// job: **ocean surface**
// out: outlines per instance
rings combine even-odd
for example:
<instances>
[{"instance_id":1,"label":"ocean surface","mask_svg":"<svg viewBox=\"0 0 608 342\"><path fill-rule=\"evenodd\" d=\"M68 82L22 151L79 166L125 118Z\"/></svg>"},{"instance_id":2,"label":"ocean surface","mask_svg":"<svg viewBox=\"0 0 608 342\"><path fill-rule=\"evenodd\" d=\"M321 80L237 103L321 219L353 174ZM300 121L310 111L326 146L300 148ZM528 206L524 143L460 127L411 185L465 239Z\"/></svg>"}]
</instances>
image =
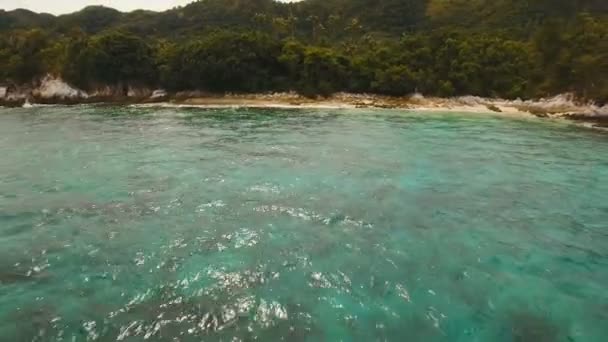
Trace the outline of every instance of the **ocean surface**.
<instances>
[{"instance_id":1,"label":"ocean surface","mask_svg":"<svg viewBox=\"0 0 608 342\"><path fill-rule=\"evenodd\" d=\"M554 121L493 115L381 110L143 108L108 106L77 106L0 110L0 341L441 341L608 341L608 134Z\"/></svg>"}]
</instances>

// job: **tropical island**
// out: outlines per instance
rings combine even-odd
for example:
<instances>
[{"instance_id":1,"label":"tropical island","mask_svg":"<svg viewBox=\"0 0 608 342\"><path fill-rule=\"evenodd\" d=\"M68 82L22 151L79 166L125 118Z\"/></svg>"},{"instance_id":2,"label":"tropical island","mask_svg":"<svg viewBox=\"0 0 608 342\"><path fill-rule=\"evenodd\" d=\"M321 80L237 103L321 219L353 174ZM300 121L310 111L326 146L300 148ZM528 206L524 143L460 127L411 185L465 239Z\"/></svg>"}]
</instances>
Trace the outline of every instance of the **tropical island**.
<instances>
[{"instance_id":1,"label":"tropical island","mask_svg":"<svg viewBox=\"0 0 608 342\"><path fill-rule=\"evenodd\" d=\"M367 94L410 99L412 94L443 98L470 96L525 101L567 94L573 102L603 106L608 100L608 3L598 0L511 0L507 1L469 0L310 0L288 3L271 0L202 0L163 12L137 11L126 13L100 6L87 7L78 12L57 16L24 10L0 11L0 100L6 105L20 105L27 100L45 103L72 103L110 101L141 102L222 96L227 93L249 94L297 92L298 100L282 97L282 104L301 103L308 98L325 98L337 93ZM382 106L412 104L409 100L379 101ZM376 100L346 101L352 105L365 105ZM533 112L542 115L547 114L537 107Z\"/></svg>"}]
</instances>

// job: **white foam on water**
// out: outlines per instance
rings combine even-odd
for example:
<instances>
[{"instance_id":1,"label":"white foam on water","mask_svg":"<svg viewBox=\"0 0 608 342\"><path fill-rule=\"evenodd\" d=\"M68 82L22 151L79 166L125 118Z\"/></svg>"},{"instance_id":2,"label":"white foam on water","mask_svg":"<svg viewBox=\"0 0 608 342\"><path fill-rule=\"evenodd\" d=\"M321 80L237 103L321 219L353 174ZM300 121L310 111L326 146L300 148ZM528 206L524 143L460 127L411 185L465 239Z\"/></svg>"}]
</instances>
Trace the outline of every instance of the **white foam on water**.
<instances>
[{"instance_id":1,"label":"white foam on water","mask_svg":"<svg viewBox=\"0 0 608 342\"><path fill-rule=\"evenodd\" d=\"M269 193L277 194L281 193L281 188L278 186L269 183L265 183L265 184L251 186L249 189L250 192L254 192Z\"/></svg>"},{"instance_id":2,"label":"white foam on water","mask_svg":"<svg viewBox=\"0 0 608 342\"><path fill-rule=\"evenodd\" d=\"M395 287L396 290L398 295L402 298L408 302L411 302L411 298L409 293L406 288L402 285L400 284L396 284Z\"/></svg>"},{"instance_id":3,"label":"white foam on water","mask_svg":"<svg viewBox=\"0 0 608 342\"><path fill-rule=\"evenodd\" d=\"M276 320L288 320L288 315L287 310L279 303L275 301L268 302L261 298L258 308L254 317L254 320L263 327L267 328L274 325Z\"/></svg>"},{"instance_id":4,"label":"white foam on water","mask_svg":"<svg viewBox=\"0 0 608 342\"><path fill-rule=\"evenodd\" d=\"M243 247L252 247L258 244L258 235L255 231L245 228L243 228L233 233L230 233L222 235L222 238L230 242L234 241L233 246L236 250Z\"/></svg>"},{"instance_id":5,"label":"white foam on water","mask_svg":"<svg viewBox=\"0 0 608 342\"><path fill-rule=\"evenodd\" d=\"M203 204L199 205L197 209L200 212L204 212L206 209L211 208L221 208L226 206L225 202L224 202L221 200L216 200Z\"/></svg>"}]
</instances>

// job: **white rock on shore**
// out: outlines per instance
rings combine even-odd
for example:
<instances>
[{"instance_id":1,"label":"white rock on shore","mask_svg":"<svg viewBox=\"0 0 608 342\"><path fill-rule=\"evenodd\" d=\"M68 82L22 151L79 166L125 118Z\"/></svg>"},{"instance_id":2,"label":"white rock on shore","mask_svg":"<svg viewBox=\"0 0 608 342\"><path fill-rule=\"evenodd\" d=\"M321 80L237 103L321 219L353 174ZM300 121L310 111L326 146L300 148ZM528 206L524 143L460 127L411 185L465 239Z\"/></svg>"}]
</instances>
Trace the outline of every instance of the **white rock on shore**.
<instances>
[{"instance_id":1,"label":"white rock on shore","mask_svg":"<svg viewBox=\"0 0 608 342\"><path fill-rule=\"evenodd\" d=\"M152 99L162 98L168 96L168 93L163 89L158 89L153 91L151 96L149 97Z\"/></svg>"},{"instance_id":2,"label":"white rock on shore","mask_svg":"<svg viewBox=\"0 0 608 342\"><path fill-rule=\"evenodd\" d=\"M88 94L81 90L74 88L59 78L55 78L51 76L46 76L41 82L40 86L32 91L32 95L42 98L46 99L57 98L66 99L87 98Z\"/></svg>"}]
</instances>

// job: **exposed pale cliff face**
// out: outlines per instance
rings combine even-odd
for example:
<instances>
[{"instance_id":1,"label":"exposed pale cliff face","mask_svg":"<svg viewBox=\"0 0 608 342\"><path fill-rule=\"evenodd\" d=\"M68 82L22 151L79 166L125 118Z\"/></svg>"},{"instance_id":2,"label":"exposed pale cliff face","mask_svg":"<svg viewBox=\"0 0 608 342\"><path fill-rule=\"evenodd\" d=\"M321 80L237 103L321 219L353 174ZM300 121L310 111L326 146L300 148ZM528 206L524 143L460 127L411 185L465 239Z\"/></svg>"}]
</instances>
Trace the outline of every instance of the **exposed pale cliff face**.
<instances>
[{"instance_id":1,"label":"exposed pale cliff face","mask_svg":"<svg viewBox=\"0 0 608 342\"><path fill-rule=\"evenodd\" d=\"M27 86L7 86L6 88L6 92L4 97L0 97L1 100L10 101L16 101L25 100L30 92L31 92L31 87Z\"/></svg>"},{"instance_id":2,"label":"exposed pale cliff face","mask_svg":"<svg viewBox=\"0 0 608 342\"><path fill-rule=\"evenodd\" d=\"M153 89L141 87L136 87L130 86L128 87L127 96L129 97L144 98L148 98L152 96L154 91Z\"/></svg>"},{"instance_id":3,"label":"exposed pale cliff face","mask_svg":"<svg viewBox=\"0 0 608 342\"><path fill-rule=\"evenodd\" d=\"M79 89L69 84L58 77L47 75L37 84L22 85L18 86L14 85L0 85L0 104L13 105L19 105L23 103L27 100L31 102L50 103L60 103L67 104L89 102L106 101L110 102L117 101L157 101L166 97L167 93L163 90L158 90L142 87L118 85L114 86L101 85L97 87L89 92Z\"/></svg>"},{"instance_id":4,"label":"exposed pale cliff face","mask_svg":"<svg viewBox=\"0 0 608 342\"><path fill-rule=\"evenodd\" d=\"M59 78L47 75L36 85L31 84L27 85L16 85L0 87L0 100L9 101L16 101L28 99L51 100L76 100L89 98L89 95L84 91L73 87Z\"/></svg>"},{"instance_id":5,"label":"exposed pale cliff face","mask_svg":"<svg viewBox=\"0 0 608 342\"><path fill-rule=\"evenodd\" d=\"M312 99L304 97L296 93L252 94L227 94L221 95L198 91L186 91L170 94L162 89L153 90L149 88L126 85L105 86L100 85L88 93L72 86L61 79L49 75L42 79L38 85L14 86L0 85L0 105L21 106L25 103L70 104L98 102L119 103L155 103L170 100L166 105L223 106L231 106L236 105L258 107L286 106L290 107L349 108L361 107L398 108L420 110L444 110L485 112L490 111L514 114L534 115L540 117L565 118L603 127L608 126L608 106L598 106L593 103L579 102L573 94L563 94L551 98L531 100L507 100L496 98L485 98L474 96L468 96L448 98L426 97L421 94L399 97L365 94L337 93L329 97Z\"/></svg>"},{"instance_id":6,"label":"exposed pale cliff face","mask_svg":"<svg viewBox=\"0 0 608 342\"><path fill-rule=\"evenodd\" d=\"M68 84L59 78L55 78L51 76L46 76L41 82L39 86L31 91L33 97L37 98L48 99L85 99L89 97L87 93L79 89L77 89Z\"/></svg>"}]
</instances>

